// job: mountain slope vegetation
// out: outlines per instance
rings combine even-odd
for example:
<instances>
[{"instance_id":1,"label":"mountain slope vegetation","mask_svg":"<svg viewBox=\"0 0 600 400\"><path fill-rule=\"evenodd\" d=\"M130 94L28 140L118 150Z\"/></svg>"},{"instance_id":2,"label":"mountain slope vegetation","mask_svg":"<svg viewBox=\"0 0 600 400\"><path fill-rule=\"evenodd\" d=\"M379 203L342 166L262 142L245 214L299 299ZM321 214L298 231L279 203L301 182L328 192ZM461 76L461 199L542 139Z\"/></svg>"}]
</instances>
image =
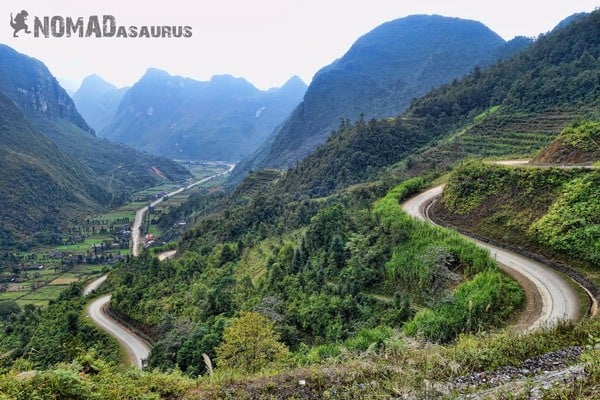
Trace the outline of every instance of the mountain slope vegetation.
<instances>
[{"instance_id":1,"label":"mountain slope vegetation","mask_svg":"<svg viewBox=\"0 0 600 400\"><path fill-rule=\"evenodd\" d=\"M255 154L239 165L238 173L262 167L287 168L308 155L329 136L330 132L337 127L341 118L348 118L352 123L362 116L367 119L393 116L403 112L409 105L412 99L423 95L431 89L468 73L477 65L485 65L495 60L490 60L499 55L504 42L500 37L478 22L438 16L417 15L395 20L381 25L357 40L345 55L317 73L307 91L303 101L283 124ZM515 50L526 43L514 42Z\"/></svg>"},{"instance_id":2,"label":"mountain slope vegetation","mask_svg":"<svg viewBox=\"0 0 600 400\"><path fill-rule=\"evenodd\" d=\"M25 116L10 99L0 93L0 167L3 172L1 180L2 186L0 217L2 232L0 236L0 248L7 248L18 245L27 246L27 244L51 242L62 223L73 210L97 209L98 205L108 203L111 196L107 190L97 184L89 174L81 170L77 162L62 152L58 147L26 120Z\"/></svg>"},{"instance_id":3,"label":"mountain slope vegetation","mask_svg":"<svg viewBox=\"0 0 600 400\"><path fill-rule=\"evenodd\" d=\"M116 271L109 277L114 288L111 309L157 340L149 360L151 366L169 369L177 366L190 374L203 373L206 369L201 356L204 352L213 358L227 320L241 310L259 312L272 319L283 342L293 351L310 356L310 347L331 346L337 342L348 340L364 329L387 330L401 327L414 316L417 309L431 308L431 313L416 317L423 336L436 341L449 341L460 333L499 325L521 305L522 294L518 286L500 273L486 252L463 240L456 234L431 227L404 214L398 202L423 186L422 179L401 184L378 203L358 205L350 196L338 196L317 204L299 203L282 207L284 215L269 215L269 210L282 200L273 195L256 195L247 206L239 205L226 210L226 225L221 216L211 216L189 233L180 247L183 254L178 260L161 263L145 254ZM452 309L444 306L451 298L456 300ZM465 312L466 305L471 303L471 312Z\"/></svg>"},{"instance_id":4,"label":"mountain slope vegetation","mask_svg":"<svg viewBox=\"0 0 600 400\"><path fill-rule=\"evenodd\" d=\"M423 180L407 181L396 187L396 182L420 170L419 152L435 151L485 123L496 122L499 140L505 140L502 119L520 118L525 124L551 113L562 113L562 118L538 140L529 145L532 152L557 135L553 131L586 113L594 113L598 91L598 64L580 61L595 56L599 13L595 13L544 36L519 55L484 70L478 68L464 78L445 85L414 101L402 116L353 123L343 120L339 130L319 149L282 176L271 174L260 191L250 191L251 185L241 184L247 191L236 190L200 219L200 223L181 238L179 260L163 264L147 260L128 266L114 274L115 294L113 306L157 339L150 365L196 371L204 364L183 357L196 344L195 354L212 351L222 331L223 321L238 310L257 310L277 321L281 338L293 351L346 340L359 333L361 328L394 327L403 326L407 333L419 333L433 340L449 341L468 326L464 320L452 318L474 303L460 296L476 293L509 301L494 308L495 315L486 322L485 318L474 324L482 328L506 319L519 303L519 295L510 282L505 282L481 263L472 259L466 247L443 240L436 234L407 221L400 210L397 200L423 186ZM538 96L565 79L570 90L538 101ZM501 150L502 155L524 150L514 143ZM434 177L439 166L430 162L426 170ZM486 156L485 149L472 146L470 151ZM439 297L428 295L427 287L435 287ZM444 293L453 298L449 305L444 302ZM211 342L198 340L210 332ZM570 72L565 76L556 73L557 68ZM423 306L429 309L415 315L415 311ZM260 175L253 173L249 178L255 181ZM560 51L561 57L552 56L552 51ZM430 246L420 246L420 237ZM449 166L458 156L446 160ZM497 286L487 291L490 282ZM170 282L167 277L180 274Z\"/></svg>"},{"instance_id":5,"label":"mountain slope vegetation","mask_svg":"<svg viewBox=\"0 0 600 400\"><path fill-rule=\"evenodd\" d=\"M38 130L49 138L65 153L79 163L79 168L94 176L98 183L104 187L113 195L104 205L120 203L134 190L154 184L164 179L179 180L189 177L189 172L175 162L164 158L143 154L123 145L97 138L92 130L78 112L72 100L53 77L44 64L37 60L23 55L4 45L0 45L0 91L10 98L23 112L27 118Z\"/></svg>"},{"instance_id":6,"label":"mountain slope vegetation","mask_svg":"<svg viewBox=\"0 0 600 400\"><path fill-rule=\"evenodd\" d=\"M169 74L155 69L150 69L124 96L113 119L100 133L106 138L124 143L141 150L178 159L196 159L236 161L255 149L275 127L279 125L301 99L307 86L297 77L293 77L281 87L263 91L257 89L245 80L228 75L216 76L206 83Z\"/></svg>"},{"instance_id":7,"label":"mountain slope vegetation","mask_svg":"<svg viewBox=\"0 0 600 400\"><path fill-rule=\"evenodd\" d=\"M15 376L24 360L8 358L0 387L11 393L65 393L74 388L89 397L110 393L110 382L120 383L128 397L201 398L294 398L458 397L471 391L456 383L474 376L487 378L494 369L508 365L498 373L527 370L533 356L565 348L579 353L564 362L583 364L582 381L564 383L543 392L551 398L597 398L599 378L598 317L523 334L500 329L514 318L523 301L523 291L500 271L489 254L450 231L416 221L403 212L399 202L431 185L439 176L467 155L481 157L529 154L551 142L566 125L566 143L595 143L595 122L575 121L596 115L599 90L600 14L599 10L543 36L522 53L486 69L478 69L413 101L405 113L391 118L342 120L339 129L318 149L285 173L270 169L254 171L229 194L214 189L161 217L158 223L165 226L191 215L197 223L177 242L177 257L161 262L149 252L116 267L108 277L112 311L148 335L155 342L148 364L170 374L126 372L99 362L93 354L59 354L64 363L29 380ZM515 169L469 161L459 164L449 178L444 205L456 220L476 218L478 231L496 233L501 241L513 240L576 261L593 272L597 262L598 170L568 169ZM232 338L248 335L239 322L249 316L264 322L265 341L278 353L242 370L239 363L222 360ZM531 375L525 376L522 390L511 382L506 396L531 397ZM28 369L53 365L39 360ZM240 358L247 359L247 350L239 346ZM11 311L11 318L18 318L20 311Z\"/></svg>"},{"instance_id":8,"label":"mountain slope vegetation","mask_svg":"<svg viewBox=\"0 0 600 400\"><path fill-rule=\"evenodd\" d=\"M596 121L588 121L578 123L563 130L559 136L549 145L536 155L532 161L534 163L571 164L593 163L600 161L600 124Z\"/></svg>"},{"instance_id":9,"label":"mountain slope vegetation","mask_svg":"<svg viewBox=\"0 0 600 400\"><path fill-rule=\"evenodd\" d=\"M598 34L600 27L600 13L593 12L538 38L534 44L511 59L502 61L486 70L478 70L464 79L442 87L415 101L408 116L435 118L447 125L445 129L449 136L412 159L414 172L435 164L438 168L444 168L465 157L493 157L530 155L553 141L563 129L580 119L597 119L598 94L600 90L598 79L600 72L598 60L600 56Z\"/></svg>"},{"instance_id":10,"label":"mountain slope vegetation","mask_svg":"<svg viewBox=\"0 0 600 400\"><path fill-rule=\"evenodd\" d=\"M472 163L464 163L454 171L450 178L441 201L435 211L445 220L458 227L516 246L527 245L550 258L595 268L600 267L600 221L599 217L600 175L598 170L546 168L512 168Z\"/></svg>"},{"instance_id":11,"label":"mountain slope vegetation","mask_svg":"<svg viewBox=\"0 0 600 400\"><path fill-rule=\"evenodd\" d=\"M343 119L338 130L318 149L295 167L290 169L282 182L288 192L305 191L322 195L364 180L377 178L385 166L390 167L385 175L392 179L414 176L434 170L443 171L461 159L467 157L500 157L529 155L549 144L565 127L582 118L597 115L597 100L600 93L600 63L592 61L600 57L598 37L599 14L593 13L539 39L521 53L485 69L477 69L463 78L442 86L413 101L407 111L398 117L352 123ZM544 91L554 87L552 94ZM560 57L551 55L560 51ZM558 75L557 69L564 71Z\"/></svg>"},{"instance_id":12,"label":"mountain slope vegetation","mask_svg":"<svg viewBox=\"0 0 600 400\"><path fill-rule=\"evenodd\" d=\"M564 128L583 118L593 118L598 115L597 107L600 90L599 79L600 73L598 33L600 29L600 14L595 12L539 38L536 42L519 54L485 69L477 69L462 79L453 81L413 101L407 111L398 117L352 123L343 119L338 130L316 151L290 170L281 182L290 193L307 191L320 195L369 179L377 178L382 173L391 180L414 176L434 170L443 171L464 157L518 157L529 156L553 141ZM386 172L381 171L382 167L395 165ZM594 146L593 141L585 146Z\"/></svg>"}]
</instances>

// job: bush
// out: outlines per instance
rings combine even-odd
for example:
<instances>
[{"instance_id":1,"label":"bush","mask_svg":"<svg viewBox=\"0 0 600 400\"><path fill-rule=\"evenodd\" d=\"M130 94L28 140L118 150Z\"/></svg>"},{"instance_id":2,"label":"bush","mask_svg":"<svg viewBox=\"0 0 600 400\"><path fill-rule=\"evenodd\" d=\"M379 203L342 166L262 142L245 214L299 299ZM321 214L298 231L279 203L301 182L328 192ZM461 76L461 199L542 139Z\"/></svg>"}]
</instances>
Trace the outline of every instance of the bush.
<instances>
[{"instance_id":1,"label":"bush","mask_svg":"<svg viewBox=\"0 0 600 400\"><path fill-rule=\"evenodd\" d=\"M307 360L311 363L318 363L325 360L338 357L341 353L340 346L334 343L317 346L310 349L307 355Z\"/></svg>"},{"instance_id":2,"label":"bush","mask_svg":"<svg viewBox=\"0 0 600 400\"><path fill-rule=\"evenodd\" d=\"M358 351L365 351L372 347L379 348L393 333L392 327L384 326L379 326L374 328L368 329L365 328L360 330L357 335L346 340L344 344L347 349Z\"/></svg>"},{"instance_id":3,"label":"bush","mask_svg":"<svg viewBox=\"0 0 600 400\"><path fill-rule=\"evenodd\" d=\"M421 335L430 340L438 342L448 342L460 334L467 332L475 332L486 329L506 319L509 315L520 307L524 299L523 291L515 282L496 270L489 270L478 274L473 279L462 284L457 287L452 297L445 302L429 310L424 311L416 315L414 319L405 325L405 332L411 335Z\"/></svg>"}]
</instances>

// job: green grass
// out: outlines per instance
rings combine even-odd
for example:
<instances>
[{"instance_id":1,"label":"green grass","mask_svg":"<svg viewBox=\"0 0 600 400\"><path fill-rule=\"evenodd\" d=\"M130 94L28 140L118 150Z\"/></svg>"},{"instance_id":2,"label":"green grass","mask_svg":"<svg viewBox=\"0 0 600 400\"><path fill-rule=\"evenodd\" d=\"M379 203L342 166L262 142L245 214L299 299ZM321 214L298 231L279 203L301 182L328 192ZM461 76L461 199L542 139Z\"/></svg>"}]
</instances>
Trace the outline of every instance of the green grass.
<instances>
[{"instance_id":1,"label":"green grass","mask_svg":"<svg viewBox=\"0 0 600 400\"><path fill-rule=\"evenodd\" d=\"M103 221L105 220L111 223L116 220L120 220L128 218L132 221L135 214L133 210L125 209L119 208L121 209L96 217L92 217L89 219L97 219Z\"/></svg>"},{"instance_id":2,"label":"green grass","mask_svg":"<svg viewBox=\"0 0 600 400\"><path fill-rule=\"evenodd\" d=\"M35 272L39 272L40 276L45 278L52 277L59 275L60 273L54 270L54 268L51 264L50 266L47 266L43 269Z\"/></svg>"},{"instance_id":3,"label":"green grass","mask_svg":"<svg viewBox=\"0 0 600 400\"><path fill-rule=\"evenodd\" d=\"M375 203L373 212L385 230L391 234L395 232L404 232L408 239L397 245L390 260L384 265L387 281L398 282L398 287L406 288L414 298L419 299L426 304L428 299L439 294L428 289L435 285L439 268L438 256L451 257L460 267L463 280L452 292L450 301L437 303L432 307L419 313L406 326L406 332L412 335L422 335L429 340L444 342L451 340L462 332L472 332L500 325L508 319L513 312L519 308L525 298L523 292L516 282L501 273L487 251L464 239L456 232L433 226L411 217L402 210L400 201L422 188L423 180L413 179L404 182L392 190L383 198Z\"/></svg>"},{"instance_id":4,"label":"green grass","mask_svg":"<svg viewBox=\"0 0 600 400\"><path fill-rule=\"evenodd\" d=\"M240 268L236 269L235 276L239 281L245 276L249 276L253 284L258 286L260 278L267 272L267 266L269 257L272 256L273 248L277 247L279 239L271 238L267 238L251 248L247 248L242 256L240 263ZM283 239L284 244L293 245L295 242L293 238L300 237L300 232L295 232Z\"/></svg>"},{"instance_id":5,"label":"green grass","mask_svg":"<svg viewBox=\"0 0 600 400\"><path fill-rule=\"evenodd\" d=\"M495 105L497 106L493 106L487 110L474 117L474 122L479 122L483 120L489 116L499 111L500 107L499 105Z\"/></svg>"},{"instance_id":6,"label":"green grass","mask_svg":"<svg viewBox=\"0 0 600 400\"><path fill-rule=\"evenodd\" d=\"M69 245L65 245L55 247L57 251L66 252L85 252L90 249L95 244L99 244L107 240L107 236L102 236L100 237L93 237L87 238L83 241L85 242Z\"/></svg>"},{"instance_id":7,"label":"green grass","mask_svg":"<svg viewBox=\"0 0 600 400\"><path fill-rule=\"evenodd\" d=\"M11 291L9 292L0 292L0 301L5 300L13 300L23 296L25 294L29 292L27 291Z\"/></svg>"},{"instance_id":8,"label":"green grass","mask_svg":"<svg viewBox=\"0 0 600 400\"><path fill-rule=\"evenodd\" d=\"M152 225L152 223L149 227L148 232L150 234L152 234L156 236L159 236L161 232L160 231L156 225Z\"/></svg>"},{"instance_id":9,"label":"green grass","mask_svg":"<svg viewBox=\"0 0 600 400\"><path fill-rule=\"evenodd\" d=\"M44 308L48 306L49 302L48 300L29 299L25 299L21 298L21 299L16 300L16 302L20 307L24 307L26 305L32 305L40 308Z\"/></svg>"},{"instance_id":10,"label":"green grass","mask_svg":"<svg viewBox=\"0 0 600 400\"><path fill-rule=\"evenodd\" d=\"M59 294L69 286L67 285L46 285L22 297L21 300L25 301L34 300L52 300L58 298Z\"/></svg>"},{"instance_id":11,"label":"green grass","mask_svg":"<svg viewBox=\"0 0 600 400\"><path fill-rule=\"evenodd\" d=\"M506 332L462 336L454 343L444 346L416 341L388 328L376 328L362 331L344 343L318 346L304 350L289 362L288 366L253 374L216 369L214 374L192 379L184 376L178 371L167 374L156 371L148 372L113 365L102 360L94 353L83 354L74 361L43 371L38 371L32 379L20 379L13 370L0 375L0 392L11 398L33 398L34 394L46 398L137 398L204 399L237 398L243 399L296 398L303 392L303 398L344 399L374 399L395 397L420 398L444 398L435 389L462 376L475 372L490 371L503 366L517 366L526 359L551 351L574 345L589 346L577 362L584 364L586 375L578 382L562 382L550 389L546 398L567 399L597 399L600 394L600 351L591 347L598 342L597 334L600 329L600 320L596 318L576 324L562 324L525 335ZM530 397L515 390L502 398L528 399ZM446 398L460 398L463 394L450 392ZM82 369L91 367L95 373L82 373ZM298 383L301 379L306 382L300 390Z\"/></svg>"},{"instance_id":12,"label":"green grass","mask_svg":"<svg viewBox=\"0 0 600 400\"><path fill-rule=\"evenodd\" d=\"M595 170L547 168L518 168L484 164L470 161L456 167L444 191L440 209L441 215L454 225L509 244L528 247L533 251L553 259L562 260L573 267L579 265L600 266L600 222L598 218L600 208L596 200L600 194L600 174Z\"/></svg>"},{"instance_id":13,"label":"green grass","mask_svg":"<svg viewBox=\"0 0 600 400\"><path fill-rule=\"evenodd\" d=\"M467 151L468 154L476 154L483 157L490 157L508 155L528 155L543 147L552 141L553 137L547 134L532 132L508 132L499 137L490 134L470 135L463 135L456 139L456 143Z\"/></svg>"},{"instance_id":14,"label":"green grass","mask_svg":"<svg viewBox=\"0 0 600 400\"><path fill-rule=\"evenodd\" d=\"M19 288L19 290L13 290L5 292L0 292L0 301L5 300L18 300L19 305L29 304L46 306L49 300L55 300L63 290L69 287L70 282L82 281L86 281L103 273L105 266L101 265L95 265L81 264L73 267L67 272L55 272L52 266L40 271L40 277L34 277L34 272L28 271L29 281L24 282L11 285ZM35 290L31 290L33 282L45 282L44 285Z\"/></svg>"},{"instance_id":15,"label":"green grass","mask_svg":"<svg viewBox=\"0 0 600 400\"><path fill-rule=\"evenodd\" d=\"M17 290L22 291L31 291L32 282L30 281L28 281L26 282L14 284L17 285L19 289Z\"/></svg>"}]
</instances>

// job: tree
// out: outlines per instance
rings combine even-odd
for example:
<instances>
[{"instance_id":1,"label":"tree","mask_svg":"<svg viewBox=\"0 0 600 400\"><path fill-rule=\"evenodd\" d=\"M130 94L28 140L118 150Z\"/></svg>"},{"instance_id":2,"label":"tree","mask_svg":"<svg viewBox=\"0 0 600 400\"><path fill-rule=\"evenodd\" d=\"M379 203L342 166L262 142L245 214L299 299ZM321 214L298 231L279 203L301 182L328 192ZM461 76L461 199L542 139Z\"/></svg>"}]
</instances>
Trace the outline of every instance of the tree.
<instances>
[{"instance_id":1,"label":"tree","mask_svg":"<svg viewBox=\"0 0 600 400\"><path fill-rule=\"evenodd\" d=\"M223 341L216 349L217 356L216 360L219 367L254 373L263 369L273 363L281 362L288 354L288 348L280 342L278 333L274 331L274 324L264 316L254 312L243 312L239 317L232 319L230 325L223 331Z\"/></svg>"},{"instance_id":2,"label":"tree","mask_svg":"<svg viewBox=\"0 0 600 400\"><path fill-rule=\"evenodd\" d=\"M177 356L177 364L180 369L190 375L195 376L207 372L207 365L205 359L205 355L212 359L216 356L215 349L220 343L226 320L224 317L217 317L214 322L200 323L197 325L178 351Z\"/></svg>"},{"instance_id":3,"label":"tree","mask_svg":"<svg viewBox=\"0 0 600 400\"><path fill-rule=\"evenodd\" d=\"M21 309L15 301L11 300L4 301L0 301L0 321L7 322L12 315L16 315L20 313Z\"/></svg>"}]
</instances>

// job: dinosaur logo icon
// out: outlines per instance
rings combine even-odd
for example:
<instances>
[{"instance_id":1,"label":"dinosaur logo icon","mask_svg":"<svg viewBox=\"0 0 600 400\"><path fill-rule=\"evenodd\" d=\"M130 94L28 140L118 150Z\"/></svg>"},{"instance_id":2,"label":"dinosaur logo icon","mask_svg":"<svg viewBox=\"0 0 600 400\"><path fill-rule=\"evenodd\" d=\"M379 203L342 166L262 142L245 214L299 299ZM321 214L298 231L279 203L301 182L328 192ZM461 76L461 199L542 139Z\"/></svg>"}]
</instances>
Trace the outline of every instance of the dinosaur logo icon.
<instances>
[{"instance_id":1,"label":"dinosaur logo icon","mask_svg":"<svg viewBox=\"0 0 600 400\"><path fill-rule=\"evenodd\" d=\"M13 20L13 16L11 12L11 19L10 24L11 26L14 30L13 37L18 37L17 34L20 30L24 30L26 34L27 33L31 33L28 28L28 26L26 22L26 20L28 16L29 15L27 11L23 10L16 15Z\"/></svg>"}]
</instances>

